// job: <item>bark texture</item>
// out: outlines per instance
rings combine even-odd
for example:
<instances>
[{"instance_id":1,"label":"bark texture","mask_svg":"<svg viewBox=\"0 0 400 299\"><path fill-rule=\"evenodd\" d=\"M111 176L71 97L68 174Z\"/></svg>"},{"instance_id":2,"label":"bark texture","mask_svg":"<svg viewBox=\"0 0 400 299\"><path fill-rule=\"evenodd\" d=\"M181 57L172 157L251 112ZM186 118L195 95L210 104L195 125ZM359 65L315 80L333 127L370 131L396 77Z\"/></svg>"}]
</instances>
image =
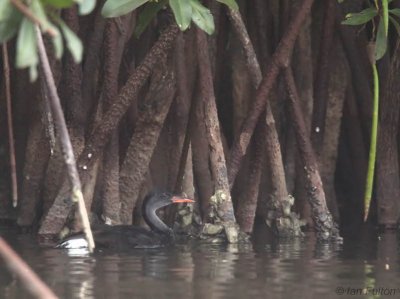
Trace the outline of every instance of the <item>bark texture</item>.
<instances>
[{"instance_id":1,"label":"bark texture","mask_svg":"<svg viewBox=\"0 0 400 299\"><path fill-rule=\"evenodd\" d=\"M228 176L230 184L232 185L236 177L240 164L242 158L246 152L249 143L259 117L265 108L268 96L275 82L281 67L288 65L293 46L303 23L311 9L314 0L304 0L296 15L290 24L285 34L282 38L273 56L267 73L264 77L257 90L256 99L250 109L248 116L242 126L241 132L235 140L230 153L230 157L228 165Z\"/></svg>"},{"instance_id":2,"label":"bark texture","mask_svg":"<svg viewBox=\"0 0 400 299\"><path fill-rule=\"evenodd\" d=\"M39 220L38 210L40 210L39 204L43 203L41 199L43 190L43 185L46 167L50 156L50 149L48 141L46 138L45 132L40 118L36 117L32 121L27 143L28 144L25 161L21 195L22 199L18 215L17 224L22 227L29 227Z\"/></svg>"},{"instance_id":3,"label":"bark texture","mask_svg":"<svg viewBox=\"0 0 400 299\"><path fill-rule=\"evenodd\" d=\"M333 239L334 240L341 240L339 233L337 224L334 221L327 207L325 195L321 179L315 154L312 147L310 139L308 136L303 116L299 104L297 89L294 81L292 72L290 68L285 68L285 82L288 90L290 102L290 112L296 137L297 144L306 179L306 186L309 197L310 204L312 208L312 216L320 239L325 240Z\"/></svg>"},{"instance_id":4,"label":"bark texture","mask_svg":"<svg viewBox=\"0 0 400 299\"><path fill-rule=\"evenodd\" d=\"M123 87L121 91L100 124L94 129L89 138L84 150L79 157L78 163L81 179L83 184L91 179L89 170L95 163L101 150L109 139L111 133L116 127L124 114L132 102L136 101L139 90L145 83L151 72L161 56L168 52L179 30L176 25L172 25L161 34L159 39L147 54L141 65L137 68ZM71 203L68 198L69 189L65 181L64 181L47 216L42 223L39 234L57 234L62 228L65 222L67 215L66 211L70 211Z\"/></svg>"},{"instance_id":5,"label":"bark texture","mask_svg":"<svg viewBox=\"0 0 400 299\"><path fill-rule=\"evenodd\" d=\"M333 36L335 21L336 0L327 0L325 3L325 8L323 26L321 35L321 39L317 65L315 73L314 90L314 99L312 120L311 129L311 136L314 149L319 156L323 145L325 129L325 120L327 111L328 101L329 68L331 48L333 41Z\"/></svg>"},{"instance_id":6,"label":"bark texture","mask_svg":"<svg viewBox=\"0 0 400 299\"><path fill-rule=\"evenodd\" d=\"M140 115L123 163L121 167L120 178L120 184L121 206L120 217L123 224L132 224L132 215L139 193L141 187L145 179L146 172L148 171L149 164L160 133L170 106L176 91L175 82L175 75L166 69L166 65L154 73L148 94L143 104Z\"/></svg>"},{"instance_id":7,"label":"bark texture","mask_svg":"<svg viewBox=\"0 0 400 299\"><path fill-rule=\"evenodd\" d=\"M329 68L330 78L328 86L327 103L327 110L325 122L324 139L321 154L320 152L319 162L324 189L326 195L328 207L335 221L339 223L339 212L335 188L335 176L337 161L339 139L343 114L343 108L347 90L349 83L349 76L345 75L349 73L349 68L341 45L338 41L333 49L331 57L331 64Z\"/></svg>"},{"instance_id":8,"label":"bark texture","mask_svg":"<svg viewBox=\"0 0 400 299\"><path fill-rule=\"evenodd\" d=\"M259 183L261 178L262 162L263 161L261 152L264 147L263 142L256 140L266 137L265 144L269 169L271 173L271 195L269 199L267 218L267 222L280 236L301 235L299 224L296 215L291 213L291 207L294 202L293 197L289 196L287 189L280 145L274 118L269 101L266 104L265 120L259 120L259 133L255 136L256 144L256 151L251 165L246 198L241 200L241 207L245 212L241 215L241 219L245 226L246 232L253 227L256 205L258 197ZM258 88L262 80L261 71L258 60L242 19L240 13L230 10L229 14L236 33L244 50L248 69L253 87ZM245 201L249 201L247 205Z\"/></svg>"},{"instance_id":9,"label":"bark texture","mask_svg":"<svg viewBox=\"0 0 400 299\"><path fill-rule=\"evenodd\" d=\"M208 45L205 33L197 28L196 35L199 70L200 87L202 99L202 105L205 112L205 119L206 131L210 152L210 157L212 176L215 183L214 190L214 195L210 198L211 209L208 214L210 219L214 222L223 226L227 238L230 243L238 243L238 229L234 213L230 192L225 159L224 152L221 140L221 135L213 86L210 59L208 53Z\"/></svg>"},{"instance_id":10,"label":"bark texture","mask_svg":"<svg viewBox=\"0 0 400 299\"><path fill-rule=\"evenodd\" d=\"M108 21L105 33L105 42L104 40L105 55L103 87L104 115L118 94L118 78L124 47L127 40L127 32L131 25L131 14L129 14L119 19L119 23L115 20ZM119 163L119 133L118 126L112 134L109 142L105 148L104 155L104 168L108 170L104 174L103 178L104 186L102 194L103 198L103 212L102 216L106 223L113 224L120 224L119 212L121 207L119 189Z\"/></svg>"},{"instance_id":11,"label":"bark texture","mask_svg":"<svg viewBox=\"0 0 400 299\"><path fill-rule=\"evenodd\" d=\"M400 188L399 165L398 154L399 156L398 139L400 96L400 46L398 41L394 56L391 64L388 82L380 102L379 128L378 133L377 160L377 181L376 185L377 189L378 217L378 223L384 227L393 228L397 227L400 209Z\"/></svg>"},{"instance_id":12,"label":"bark texture","mask_svg":"<svg viewBox=\"0 0 400 299\"><path fill-rule=\"evenodd\" d=\"M221 134L215 100L214 89L211 70L210 59L207 49L208 49L206 36L204 32L197 28L196 35L197 47L197 54L199 66L199 73L200 87L202 98L202 103L205 115L206 134L210 151L211 173L215 184L214 189L214 193L210 200L210 211L208 212L209 220L215 223L222 225L229 243L237 243L239 231L233 209L232 201L230 192L224 152L221 139Z\"/></svg>"},{"instance_id":13,"label":"bark texture","mask_svg":"<svg viewBox=\"0 0 400 299\"><path fill-rule=\"evenodd\" d=\"M196 92L193 101L194 116L190 123L190 129L192 149L193 157L192 155L193 169L197 193L203 213L202 217L203 221L208 221L208 217L206 211L208 211L210 207L210 202L209 200L213 194L214 187L210 167L210 156L208 142L206 135L205 117L203 105L201 105L201 96Z\"/></svg>"}]
</instances>

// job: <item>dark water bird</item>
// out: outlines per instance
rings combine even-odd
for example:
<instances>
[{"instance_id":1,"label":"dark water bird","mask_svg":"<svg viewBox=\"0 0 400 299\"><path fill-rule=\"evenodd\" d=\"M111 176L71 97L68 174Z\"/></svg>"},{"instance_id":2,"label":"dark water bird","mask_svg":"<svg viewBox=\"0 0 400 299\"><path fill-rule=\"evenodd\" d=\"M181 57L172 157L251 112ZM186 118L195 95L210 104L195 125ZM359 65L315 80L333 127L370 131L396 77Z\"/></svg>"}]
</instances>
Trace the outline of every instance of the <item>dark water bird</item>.
<instances>
[{"instance_id":1,"label":"dark water bird","mask_svg":"<svg viewBox=\"0 0 400 299\"><path fill-rule=\"evenodd\" d=\"M137 248L156 248L165 246L174 242L174 231L169 227L157 216L156 211L161 208L172 204L183 203L193 203L194 200L177 196L166 192L162 193L158 192L147 195L143 202L142 209L142 214L145 221L151 230L136 226L130 225L118 225L114 226L106 225L99 225L92 228L96 248L130 249ZM87 248L87 242L82 234L75 234L61 241L56 247L70 249Z\"/></svg>"}]
</instances>

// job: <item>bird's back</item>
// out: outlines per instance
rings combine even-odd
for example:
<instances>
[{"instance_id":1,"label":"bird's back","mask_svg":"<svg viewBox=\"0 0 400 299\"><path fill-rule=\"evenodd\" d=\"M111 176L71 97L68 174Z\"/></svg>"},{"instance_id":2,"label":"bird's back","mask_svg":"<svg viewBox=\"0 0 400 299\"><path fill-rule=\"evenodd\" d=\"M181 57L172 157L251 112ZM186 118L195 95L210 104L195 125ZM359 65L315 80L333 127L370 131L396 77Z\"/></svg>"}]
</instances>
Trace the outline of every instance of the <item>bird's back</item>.
<instances>
[{"instance_id":1,"label":"bird's back","mask_svg":"<svg viewBox=\"0 0 400 299\"><path fill-rule=\"evenodd\" d=\"M100 225L93 228L92 230L95 242L97 248L106 248L122 250L124 249L155 248L164 247L170 243L170 239L168 236L151 231L141 227L126 225L108 226L110 225ZM87 247L87 243L84 238L84 234L75 234L65 239L56 246L59 248L66 248L70 249Z\"/></svg>"}]
</instances>

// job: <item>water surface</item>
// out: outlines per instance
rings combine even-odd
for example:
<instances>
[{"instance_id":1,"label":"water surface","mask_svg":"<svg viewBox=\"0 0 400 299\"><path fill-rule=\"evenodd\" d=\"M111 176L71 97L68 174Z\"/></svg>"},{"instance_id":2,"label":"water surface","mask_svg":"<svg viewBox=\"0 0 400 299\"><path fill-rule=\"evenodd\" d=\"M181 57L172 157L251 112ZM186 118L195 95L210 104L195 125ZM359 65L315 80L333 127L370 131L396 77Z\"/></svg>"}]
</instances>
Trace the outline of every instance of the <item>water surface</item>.
<instances>
[{"instance_id":1,"label":"water surface","mask_svg":"<svg viewBox=\"0 0 400 299\"><path fill-rule=\"evenodd\" d=\"M369 298L400 298L400 278L399 249L397 235L393 232L378 234L374 229L345 236L343 244L319 244L310 232L304 238L289 242L268 237L264 229L259 230L252 245L214 245L191 242L170 248L151 250L135 250L127 252L98 252L92 255L82 252L72 252L39 246L31 235L17 235L12 231L2 229L0 233L54 291L61 298L111 298L115 299L134 298L207 298L211 299L226 298ZM13 299L31 298L24 290L20 283L12 277L0 261L0 298Z\"/></svg>"}]
</instances>

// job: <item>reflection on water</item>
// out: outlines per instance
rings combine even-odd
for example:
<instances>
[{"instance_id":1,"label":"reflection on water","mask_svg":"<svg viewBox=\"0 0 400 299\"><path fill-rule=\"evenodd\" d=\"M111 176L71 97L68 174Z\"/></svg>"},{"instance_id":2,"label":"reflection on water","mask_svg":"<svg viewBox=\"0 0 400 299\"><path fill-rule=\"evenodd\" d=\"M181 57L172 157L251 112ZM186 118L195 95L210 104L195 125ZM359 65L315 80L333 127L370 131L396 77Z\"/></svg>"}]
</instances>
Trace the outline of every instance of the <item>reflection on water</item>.
<instances>
[{"instance_id":1,"label":"reflection on water","mask_svg":"<svg viewBox=\"0 0 400 299\"><path fill-rule=\"evenodd\" d=\"M165 249L137 250L126 252L100 252L90 255L85 251L77 252L39 247L29 235L17 235L0 229L0 232L51 288L62 298L195 298L322 298L377 298L386 293L382 298L400 298L400 277L398 240L395 233L379 234L373 231L345 236L343 245L327 244L319 244L311 233L302 239L291 241L279 241L265 237L265 231L258 232L252 245L213 245L194 242ZM0 261L0 298L11 299L30 298L15 279L6 270Z\"/></svg>"}]
</instances>

